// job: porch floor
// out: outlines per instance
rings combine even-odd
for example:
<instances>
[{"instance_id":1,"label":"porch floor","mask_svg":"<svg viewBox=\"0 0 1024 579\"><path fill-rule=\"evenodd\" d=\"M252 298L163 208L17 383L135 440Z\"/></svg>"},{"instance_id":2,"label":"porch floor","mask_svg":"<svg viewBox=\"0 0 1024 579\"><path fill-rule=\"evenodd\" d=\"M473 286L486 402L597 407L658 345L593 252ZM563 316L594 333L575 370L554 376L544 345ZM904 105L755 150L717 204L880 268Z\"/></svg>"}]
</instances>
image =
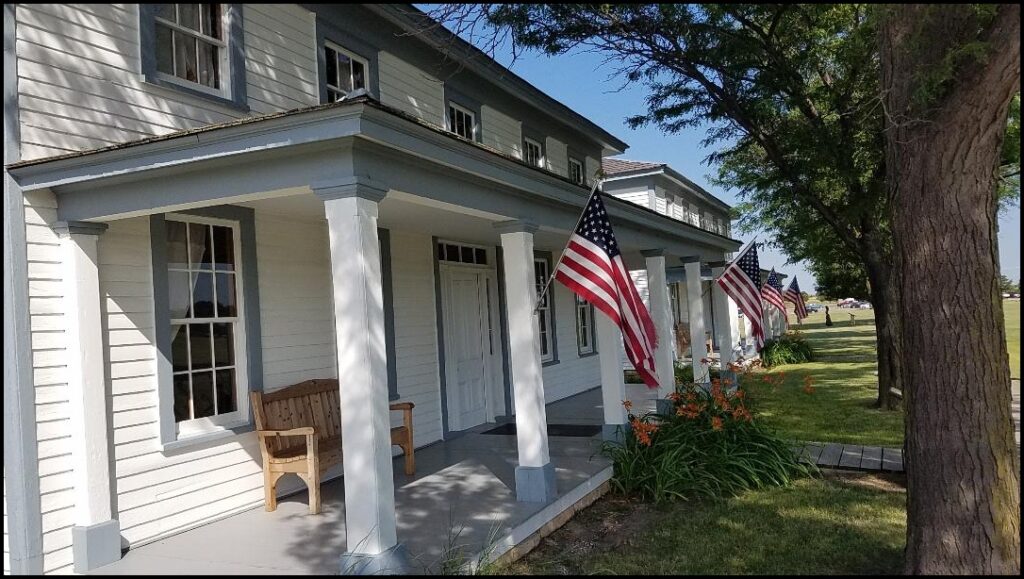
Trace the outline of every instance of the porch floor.
<instances>
[{"instance_id":1,"label":"porch floor","mask_svg":"<svg viewBox=\"0 0 1024 579\"><path fill-rule=\"evenodd\" d=\"M401 457L394 462L398 537L413 557L415 567L435 572L454 545L468 559L507 535L519 536L526 521L536 524L535 514L553 518L576 500L550 511L549 504L516 502L514 472L517 461L516 436L480 434L495 426L489 423L478 426L457 437L416 450L417 472L414 476L403 475ZM340 557L346 546L343 478L337 478L322 485L322 515L309 516L306 491L280 499L276 512L265 512L261 506L131 550L119 561L94 571L98 574L338 574ZM587 438L549 437L550 457L555 467L559 496L552 504L558 503L583 484L591 483L599 476L607 479L610 462L598 454L599 435ZM547 406L548 424L602 424L601 389L596 388ZM631 387L628 391L638 401L651 395L643 389Z\"/></svg>"}]
</instances>

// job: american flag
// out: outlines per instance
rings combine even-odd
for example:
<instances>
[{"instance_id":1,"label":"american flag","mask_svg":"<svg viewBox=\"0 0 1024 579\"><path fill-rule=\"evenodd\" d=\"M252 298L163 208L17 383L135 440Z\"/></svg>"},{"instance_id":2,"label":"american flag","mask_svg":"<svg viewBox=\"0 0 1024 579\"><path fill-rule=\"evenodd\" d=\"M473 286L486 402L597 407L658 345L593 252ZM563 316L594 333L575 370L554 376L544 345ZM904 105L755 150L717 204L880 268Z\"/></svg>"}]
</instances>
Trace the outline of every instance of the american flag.
<instances>
[{"instance_id":1,"label":"american flag","mask_svg":"<svg viewBox=\"0 0 1024 579\"><path fill-rule=\"evenodd\" d=\"M634 285L624 264L606 211L599 190L595 189L555 271L555 278L606 315L618 326L622 332L627 356L639 375L647 385L653 388L658 386L654 362L654 351L658 340L654 324Z\"/></svg>"},{"instance_id":2,"label":"american flag","mask_svg":"<svg viewBox=\"0 0 1024 579\"><path fill-rule=\"evenodd\" d=\"M780 310L785 315L785 307L782 295L782 287L777 274L774 269L772 269L766 282L763 286L761 292L763 299Z\"/></svg>"},{"instance_id":3,"label":"american flag","mask_svg":"<svg viewBox=\"0 0 1024 579\"><path fill-rule=\"evenodd\" d=\"M724 270L717 282L726 294L733 299L744 314L751 329L751 334L755 337L756 347L759 351L764 346L764 332L762 322L763 311L760 290L760 267L755 243L751 243L749 247L733 260Z\"/></svg>"},{"instance_id":4,"label":"american flag","mask_svg":"<svg viewBox=\"0 0 1024 579\"><path fill-rule=\"evenodd\" d=\"M802 294L797 281L795 276L785 291L783 297L794 304L795 308L795 313L798 320L802 320L808 316Z\"/></svg>"}]
</instances>

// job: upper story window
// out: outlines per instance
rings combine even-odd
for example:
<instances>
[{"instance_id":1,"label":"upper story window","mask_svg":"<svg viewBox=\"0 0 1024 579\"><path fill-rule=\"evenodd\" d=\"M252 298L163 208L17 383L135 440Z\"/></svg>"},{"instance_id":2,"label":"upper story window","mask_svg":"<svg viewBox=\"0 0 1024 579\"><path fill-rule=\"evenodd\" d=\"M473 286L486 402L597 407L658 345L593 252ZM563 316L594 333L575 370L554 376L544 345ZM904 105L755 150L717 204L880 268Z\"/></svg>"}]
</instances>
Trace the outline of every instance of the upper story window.
<instances>
[{"instance_id":1,"label":"upper story window","mask_svg":"<svg viewBox=\"0 0 1024 579\"><path fill-rule=\"evenodd\" d=\"M531 165L543 168L544 164L543 149L540 143L527 137L524 137L524 160Z\"/></svg>"},{"instance_id":2,"label":"upper story window","mask_svg":"<svg viewBox=\"0 0 1024 579\"><path fill-rule=\"evenodd\" d=\"M569 170L569 176L570 180L577 184L582 185L585 183L585 176L583 163L578 159L570 157L568 162Z\"/></svg>"},{"instance_id":3,"label":"upper story window","mask_svg":"<svg viewBox=\"0 0 1024 579\"><path fill-rule=\"evenodd\" d=\"M462 137L472 141L476 141L476 135L477 131L476 124L476 115L472 111L453 102L449 102L448 109L448 114L449 130Z\"/></svg>"},{"instance_id":4,"label":"upper story window","mask_svg":"<svg viewBox=\"0 0 1024 579\"><path fill-rule=\"evenodd\" d=\"M227 62L223 12L222 4L163 4L158 7L155 16L156 50L156 69L160 73L217 91L221 91L223 83L222 72Z\"/></svg>"},{"instance_id":5,"label":"upper story window","mask_svg":"<svg viewBox=\"0 0 1024 579\"><path fill-rule=\"evenodd\" d=\"M139 10L139 28L141 67L146 82L165 87L239 109L247 110L241 4L141 4Z\"/></svg>"},{"instance_id":6,"label":"upper story window","mask_svg":"<svg viewBox=\"0 0 1024 579\"><path fill-rule=\"evenodd\" d=\"M328 102L335 102L341 99L354 90L367 88L367 83L369 64L366 59L333 43L327 42L324 47L326 70L326 85Z\"/></svg>"}]
</instances>

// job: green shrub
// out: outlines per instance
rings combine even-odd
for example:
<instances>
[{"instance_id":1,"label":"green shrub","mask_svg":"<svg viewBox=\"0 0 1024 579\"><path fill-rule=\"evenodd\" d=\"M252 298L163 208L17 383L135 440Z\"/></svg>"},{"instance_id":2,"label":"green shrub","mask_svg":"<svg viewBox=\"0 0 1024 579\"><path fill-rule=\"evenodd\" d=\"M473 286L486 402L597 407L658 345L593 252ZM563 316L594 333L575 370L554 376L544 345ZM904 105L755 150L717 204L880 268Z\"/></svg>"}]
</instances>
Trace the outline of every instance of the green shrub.
<instances>
[{"instance_id":1,"label":"green shrub","mask_svg":"<svg viewBox=\"0 0 1024 579\"><path fill-rule=\"evenodd\" d=\"M640 417L630 416L630 428L621 442L610 441L603 444L602 453L614 461L613 488L620 492L638 495L645 499L657 501L706 497L717 498L731 496L744 490L789 485L794 479L816 473L815 467L800 461L790 443L776 435L768 426L753 418L745 392L741 390L728 394L723 391L721 383L717 379L709 392L691 385L681 388L672 396L674 412L669 415L650 413Z\"/></svg>"},{"instance_id":2,"label":"green shrub","mask_svg":"<svg viewBox=\"0 0 1024 579\"><path fill-rule=\"evenodd\" d=\"M694 382L694 374L692 365L676 365L674 369L675 377L675 382L677 386L695 383ZM711 367L709 370L709 379L712 380L720 378L720 372L718 368Z\"/></svg>"},{"instance_id":3,"label":"green shrub","mask_svg":"<svg viewBox=\"0 0 1024 579\"><path fill-rule=\"evenodd\" d=\"M628 384L642 384L643 381L637 372L633 370L626 370L624 373L624 382Z\"/></svg>"},{"instance_id":4,"label":"green shrub","mask_svg":"<svg viewBox=\"0 0 1024 579\"><path fill-rule=\"evenodd\" d=\"M813 350L807 340L798 332L791 332L781 336L776 340L767 340L760 354L763 367L771 367L787 364L797 364L812 361L814 356Z\"/></svg>"}]
</instances>

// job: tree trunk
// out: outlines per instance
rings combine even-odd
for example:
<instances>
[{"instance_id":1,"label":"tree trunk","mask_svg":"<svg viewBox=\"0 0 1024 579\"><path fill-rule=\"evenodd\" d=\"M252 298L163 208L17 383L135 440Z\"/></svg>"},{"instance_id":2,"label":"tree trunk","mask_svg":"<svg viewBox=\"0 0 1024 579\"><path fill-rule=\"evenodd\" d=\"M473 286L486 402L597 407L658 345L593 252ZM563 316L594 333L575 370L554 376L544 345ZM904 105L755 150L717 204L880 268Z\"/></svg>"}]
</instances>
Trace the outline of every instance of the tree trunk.
<instances>
[{"instance_id":1,"label":"tree trunk","mask_svg":"<svg viewBox=\"0 0 1024 579\"><path fill-rule=\"evenodd\" d=\"M905 462L908 479L908 530L905 569L908 573L975 574L1018 574L1020 569L1020 516L1019 463L1012 427L1010 383L996 251L996 174L1010 99L1020 86L1019 6L1001 5L993 21L986 24L973 7L905 5L891 8L881 29L882 82L887 116L887 156L900 300L906 417ZM945 85L929 87L931 102L923 101L919 81L945 63L951 51L978 39L990 50L985 59L960 68Z\"/></svg>"},{"instance_id":2,"label":"tree trunk","mask_svg":"<svg viewBox=\"0 0 1024 579\"><path fill-rule=\"evenodd\" d=\"M903 391L900 350L901 344L900 321L898 303L898 289L897 280L893 276L893 268L878 258L871 257L865 259L870 285L872 304L875 311L875 323L877 343L878 383L878 394L875 406L882 410L893 410L897 404L897 400L891 391L892 387Z\"/></svg>"}]
</instances>

